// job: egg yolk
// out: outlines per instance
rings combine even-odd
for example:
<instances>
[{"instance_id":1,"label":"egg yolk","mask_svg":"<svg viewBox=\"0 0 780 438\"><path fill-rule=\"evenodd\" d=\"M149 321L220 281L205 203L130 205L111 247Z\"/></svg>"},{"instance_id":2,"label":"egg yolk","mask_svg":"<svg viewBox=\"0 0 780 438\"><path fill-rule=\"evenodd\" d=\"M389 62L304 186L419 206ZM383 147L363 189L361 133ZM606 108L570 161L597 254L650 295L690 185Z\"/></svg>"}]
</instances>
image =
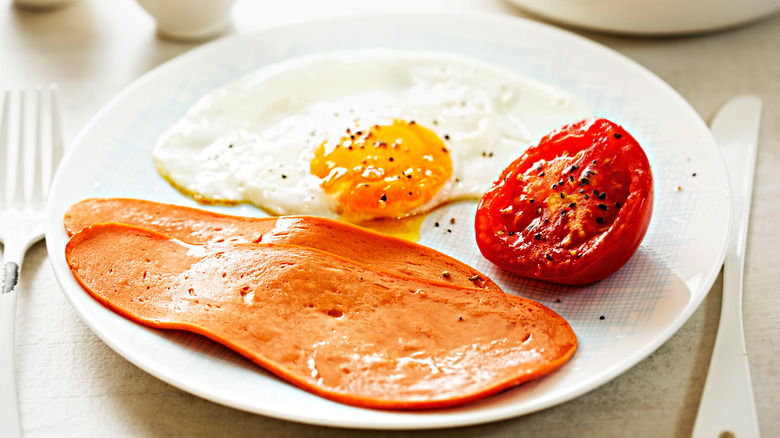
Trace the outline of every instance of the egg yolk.
<instances>
[{"instance_id":1,"label":"egg yolk","mask_svg":"<svg viewBox=\"0 0 780 438\"><path fill-rule=\"evenodd\" d=\"M442 140L432 131L412 121L394 120L371 124L358 124L346 129L346 133L338 139L327 140L317 148L310 165L310 173L322 179L322 188L326 193L338 195L338 214L345 220L361 220L369 218L400 218L408 216L433 199L452 175L452 162L449 151Z\"/></svg>"}]
</instances>

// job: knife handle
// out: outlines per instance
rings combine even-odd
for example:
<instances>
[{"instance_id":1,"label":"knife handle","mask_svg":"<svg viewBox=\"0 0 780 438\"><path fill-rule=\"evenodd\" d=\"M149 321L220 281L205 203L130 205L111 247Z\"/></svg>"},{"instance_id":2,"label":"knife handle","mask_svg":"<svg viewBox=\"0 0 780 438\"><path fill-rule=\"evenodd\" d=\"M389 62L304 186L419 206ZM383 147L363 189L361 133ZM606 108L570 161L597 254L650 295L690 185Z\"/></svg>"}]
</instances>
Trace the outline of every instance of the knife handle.
<instances>
[{"instance_id":1,"label":"knife handle","mask_svg":"<svg viewBox=\"0 0 780 438\"><path fill-rule=\"evenodd\" d=\"M719 327L706 382L693 431L692 438L718 438L722 437L755 438L760 436L758 421L743 332L741 296L743 268L743 257L731 257L736 254L728 254L724 265L723 284L724 292ZM740 293L726 293L731 288L737 288Z\"/></svg>"},{"instance_id":2,"label":"knife handle","mask_svg":"<svg viewBox=\"0 0 780 438\"><path fill-rule=\"evenodd\" d=\"M723 271L723 298L719 326L707 377L693 431L693 438L757 438L760 434L744 337L742 314L742 299L745 252L762 104L760 99L754 96L742 96L730 100L712 121L712 131L726 164L732 190L732 205L730 233Z\"/></svg>"}]
</instances>

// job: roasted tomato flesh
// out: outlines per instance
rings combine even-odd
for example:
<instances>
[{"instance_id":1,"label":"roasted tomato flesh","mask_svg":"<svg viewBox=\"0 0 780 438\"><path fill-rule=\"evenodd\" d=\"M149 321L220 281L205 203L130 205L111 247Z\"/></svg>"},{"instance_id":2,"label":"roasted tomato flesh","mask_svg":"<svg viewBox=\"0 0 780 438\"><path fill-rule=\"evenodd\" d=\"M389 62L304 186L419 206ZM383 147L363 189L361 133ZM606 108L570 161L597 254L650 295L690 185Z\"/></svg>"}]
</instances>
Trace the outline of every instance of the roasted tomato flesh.
<instances>
[{"instance_id":1,"label":"roasted tomato flesh","mask_svg":"<svg viewBox=\"0 0 780 438\"><path fill-rule=\"evenodd\" d=\"M503 268L527 277L564 284L582 284L600 280L620 268L635 252L647 230L652 212L653 194L651 170L646 155L634 138L618 125L601 118L592 118L560 128L547 136L507 167L491 189L481 198L476 217L477 243L484 256Z\"/></svg>"}]
</instances>

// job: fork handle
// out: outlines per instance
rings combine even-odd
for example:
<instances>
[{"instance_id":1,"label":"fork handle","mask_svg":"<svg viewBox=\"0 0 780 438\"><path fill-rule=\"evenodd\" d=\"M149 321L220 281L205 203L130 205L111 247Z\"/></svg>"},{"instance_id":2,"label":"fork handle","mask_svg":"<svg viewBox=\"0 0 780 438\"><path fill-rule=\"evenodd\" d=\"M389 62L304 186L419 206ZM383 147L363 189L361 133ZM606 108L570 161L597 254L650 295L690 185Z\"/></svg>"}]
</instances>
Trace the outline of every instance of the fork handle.
<instances>
[{"instance_id":1,"label":"fork handle","mask_svg":"<svg viewBox=\"0 0 780 438\"><path fill-rule=\"evenodd\" d=\"M16 289L19 279L20 265L14 262L7 262L4 266L4 272L2 288L0 292L0 387L5 388L0 395L0 424L4 431L3 436L12 437L21 437L20 413L18 404L14 362L14 349L15 327L17 294Z\"/></svg>"},{"instance_id":2,"label":"fork handle","mask_svg":"<svg viewBox=\"0 0 780 438\"><path fill-rule=\"evenodd\" d=\"M5 264L4 271L4 277L2 294L10 293L15 289L19 279L19 265L13 262L9 262Z\"/></svg>"}]
</instances>

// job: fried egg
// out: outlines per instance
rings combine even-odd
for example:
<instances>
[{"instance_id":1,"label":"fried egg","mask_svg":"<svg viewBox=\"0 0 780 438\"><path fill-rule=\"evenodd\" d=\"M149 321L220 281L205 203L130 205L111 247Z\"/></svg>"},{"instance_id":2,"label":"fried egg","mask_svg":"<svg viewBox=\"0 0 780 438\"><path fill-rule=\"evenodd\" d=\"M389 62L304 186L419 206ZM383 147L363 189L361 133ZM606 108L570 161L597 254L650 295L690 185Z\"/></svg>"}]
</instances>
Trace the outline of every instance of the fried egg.
<instances>
[{"instance_id":1,"label":"fried egg","mask_svg":"<svg viewBox=\"0 0 780 438\"><path fill-rule=\"evenodd\" d=\"M162 176L178 189L205 203L234 203L249 202L274 215L315 215L357 222L380 218L401 218L430 211L440 205L457 200L480 198L507 164L521 154L528 145L552 129L591 115L583 101L570 93L474 59L438 53L383 50L337 52L305 56L265 67L207 94L162 135L152 150L155 163Z\"/></svg>"}]
</instances>

